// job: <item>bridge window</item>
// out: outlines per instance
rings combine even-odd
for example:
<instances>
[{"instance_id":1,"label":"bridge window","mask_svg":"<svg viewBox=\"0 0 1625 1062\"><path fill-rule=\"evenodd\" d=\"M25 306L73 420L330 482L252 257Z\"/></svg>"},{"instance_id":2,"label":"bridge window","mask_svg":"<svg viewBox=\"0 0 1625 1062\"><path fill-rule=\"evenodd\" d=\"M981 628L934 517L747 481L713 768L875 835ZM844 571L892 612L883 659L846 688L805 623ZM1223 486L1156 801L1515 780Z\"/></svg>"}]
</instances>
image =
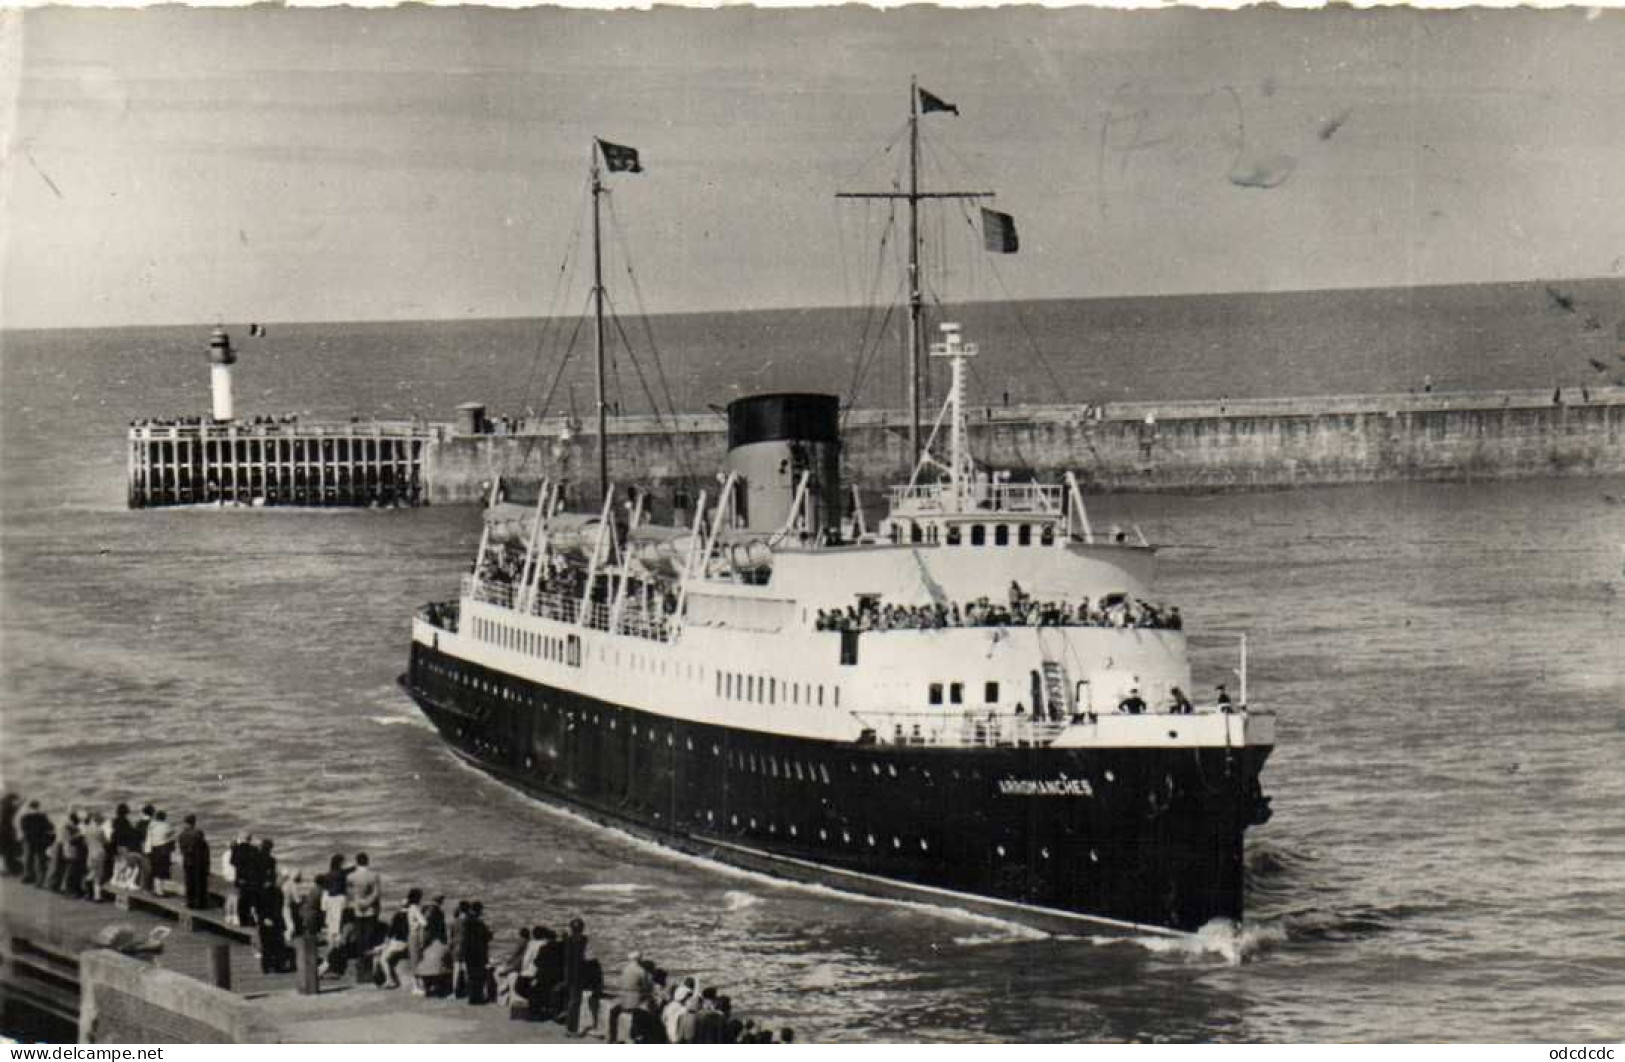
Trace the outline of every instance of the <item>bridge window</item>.
<instances>
[{"instance_id":1,"label":"bridge window","mask_svg":"<svg viewBox=\"0 0 1625 1062\"><path fill-rule=\"evenodd\" d=\"M984 692L984 697L985 703L992 704L997 703L999 699L999 683L996 681L990 681L985 683Z\"/></svg>"},{"instance_id":2,"label":"bridge window","mask_svg":"<svg viewBox=\"0 0 1625 1062\"><path fill-rule=\"evenodd\" d=\"M994 544L997 546L1005 546L1009 545L1009 526L1002 524L995 526L995 533Z\"/></svg>"},{"instance_id":3,"label":"bridge window","mask_svg":"<svg viewBox=\"0 0 1625 1062\"><path fill-rule=\"evenodd\" d=\"M961 544L961 528L957 525L948 525L946 537L946 544L949 546L957 546Z\"/></svg>"},{"instance_id":4,"label":"bridge window","mask_svg":"<svg viewBox=\"0 0 1625 1062\"><path fill-rule=\"evenodd\" d=\"M972 526L971 531L971 546L984 546L986 537L986 529L984 525L978 524Z\"/></svg>"},{"instance_id":5,"label":"bridge window","mask_svg":"<svg viewBox=\"0 0 1625 1062\"><path fill-rule=\"evenodd\" d=\"M923 532L921 526L917 523L911 523L910 528L910 541L913 543L921 543L923 539Z\"/></svg>"},{"instance_id":6,"label":"bridge window","mask_svg":"<svg viewBox=\"0 0 1625 1062\"><path fill-rule=\"evenodd\" d=\"M776 678L769 678L768 683L768 703L772 705L776 704L776 696L777 692L776 685Z\"/></svg>"},{"instance_id":7,"label":"bridge window","mask_svg":"<svg viewBox=\"0 0 1625 1062\"><path fill-rule=\"evenodd\" d=\"M931 705L941 705L943 702L943 687L942 683L930 683L928 693L928 700Z\"/></svg>"},{"instance_id":8,"label":"bridge window","mask_svg":"<svg viewBox=\"0 0 1625 1062\"><path fill-rule=\"evenodd\" d=\"M1055 530L1053 525L1049 524L1045 524L1042 528L1041 533L1041 544L1045 546L1053 546L1055 539Z\"/></svg>"},{"instance_id":9,"label":"bridge window","mask_svg":"<svg viewBox=\"0 0 1625 1062\"><path fill-rule=\"evenodd\" d=\"M950 703L956 705L963 704L964 700L964 688L963 683L955 682L950 685L949 696Z\"/></svg>"},{"instance_id":10,"label":"bridge window","mask_svg":"<svg viewBox=\"0 0 1625 1062\"><path fill-rule=\"evenodd\" d=\"M1032 529L1031 525L1026 523L1018 525L1018 544L1021 546L1030 546L1032 541L1032 537L1031 533Z\"/></svg>"}]
</instances>

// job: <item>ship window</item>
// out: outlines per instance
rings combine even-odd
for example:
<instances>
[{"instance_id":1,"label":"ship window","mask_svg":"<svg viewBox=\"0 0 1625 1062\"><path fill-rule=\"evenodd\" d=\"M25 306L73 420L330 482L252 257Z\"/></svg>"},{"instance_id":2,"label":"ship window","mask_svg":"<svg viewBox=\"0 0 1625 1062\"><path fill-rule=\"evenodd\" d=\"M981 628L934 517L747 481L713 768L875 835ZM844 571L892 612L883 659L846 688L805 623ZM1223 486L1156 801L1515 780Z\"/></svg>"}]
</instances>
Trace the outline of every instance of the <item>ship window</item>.
<instances>
[{"instance_id":1,"label":"ship window","mask_svg":"<svg viewBox=\"0 0 1625 1062\"><path fill-rule=\"evenodd\" d=\"M822 707L824 702L824 688L822 684L818 685L817 702L818 706Z\"/></svg>"},{"instance_id":2,"label":"ship window","mask_svg":"<svg viewBox=\"0 0 1625 1062\"><path fill-rule=\"evenodd\" d=\"M942 683L931 683L929 686L929 694L928 699L930 704L935 705L941 705L943 702L943 687Z\"/></svg>"},{"instance_id":3,"label":"ship window","mask_svg":"<svg viewBox=\"0 0 1625 1062\"><path fill-rule=\"evenodd\" d=\"M840 687L836 685L833 689L833 703L834 707L839 708L840 706Z\"/></svg>"},{"instance_id":4,"label":"ship window","mask_svg":"<svg viewBox=\"0 0 1625 1062\"><path fill-rule=\"evenodd\" d=\"M913 543L920 543L923 539L923 532L921 526L917 523L911 523L910 528L910 541Z\"/></svg>"},{"instance_id":5,"label":"ship window","mask_svg":"<svg viewBox=\"0 0 1625 1062\"><path fill-rule=\"evenodd\" d=\"M1041 544L1045 546L1050 546L1054 544L1055 538L1055 530L1053 525L1045 524L1041 530Z\"/></svg>"},{"instance_id":6,"label":"ship window","mask_svg":"<svg viewBox=\"0 0 1625 1062\"><path fill-rule=\"evenodd\" d=\"M946 536L946 544L949 546L957 546L961 544L961 528L957 525L949 525Z\"/></svg>"},{"instance_id":7,"label":"ship window","mask_svg":"<svg viewBox=\"0 0 1625 1062\"><path fill-rule=\"evenodd\" d=\"M716 696L722 696L722 673L718 672L716 676Z\"/></svg>"},{"instance_id":8,"label":"ship window","mask_svg":"<svg viewBox=\"0 0 1625 1062\"><path fill-rule=\"evenodd\" d=\"M768 704L776 704L776 679L771 677L768 681Z\"/></svg>"},{"instance_id":9,"label":"ship window","mask_svg":"<svg viewBox=\"0 0 1625 1062\"><path fill-rule=\"evenodd\" d=\"M964 683L956 682L950 685L949 696L950 703L957 705L964 703Z\"/></svg>"},{"instance_id":10,"label":"ship window","mask_svg":"<svg viewBox=\"0 0 1625 1062\"><path fill-rule=\"evenodd\" d=\"M986 536L986 529L984 525L978 524L971 527L971 546L984 546Z\"/></svg>"},{"instance_id":11,"label":"ship window","mask_svg":"<svg viewBox=\"0 0 1625 1062\"><path fill-rule=\"evenodd\" d=\"M826 767L822 763L818 767L821 779L826 785L830 783L830 778Z\"/></svg>"},{"instance_id":12,"label":"ship window","mask_svg":"<svg viewBox=\"0 0 1625 1062\"><path fill-rule=\"evenodd\" d=\"M995 527L994 545L999 546L1007 546L1009 543L1009 529L1007 525L1000 524Z\"/></svg>"},{"instance_id":13,"label":"ship window","mask_svg":"<svg viewBox=\"0 0 1625 1062\"><path fill-rule=\"evenodd\" d=\"M996 681L985 682L984 691L984 697L985 703L992 704L997 703L999 699L999 683Z\"/></svg>"},{"instance_id":14,"label":"ship window","mask_svg":"<svg viewBox=\"0 0 1625 1062\"><path fill-rule=\"evenodd\" d=\"M1018 544L1021 546L1030 546L1032 538L1031 533L1031 525L1025 523L1018 526Z\"/></svg>"}]
</instances>

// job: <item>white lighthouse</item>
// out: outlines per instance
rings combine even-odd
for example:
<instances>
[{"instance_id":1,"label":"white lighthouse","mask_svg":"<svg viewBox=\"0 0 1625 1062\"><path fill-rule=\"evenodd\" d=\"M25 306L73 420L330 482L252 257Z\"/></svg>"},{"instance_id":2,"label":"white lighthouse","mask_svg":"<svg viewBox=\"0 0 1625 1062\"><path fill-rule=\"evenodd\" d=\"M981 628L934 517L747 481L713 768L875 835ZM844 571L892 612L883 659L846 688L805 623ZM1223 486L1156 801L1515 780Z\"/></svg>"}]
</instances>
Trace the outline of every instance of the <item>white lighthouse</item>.
<instances>
[{"instance_id":1,"label":"white lighthouse","mask_svg":"<svg viewBox=\"0 0 1625 1062\"><path fill-rule=\"evenodd\" d=\"M211 374L213 405L213 419L217 422L230 422L234 420L234 409L232 383L232 366L237 362L229 336L222 327L216 327L211 336L209 355Z\"/></svg>"}]
</instances>

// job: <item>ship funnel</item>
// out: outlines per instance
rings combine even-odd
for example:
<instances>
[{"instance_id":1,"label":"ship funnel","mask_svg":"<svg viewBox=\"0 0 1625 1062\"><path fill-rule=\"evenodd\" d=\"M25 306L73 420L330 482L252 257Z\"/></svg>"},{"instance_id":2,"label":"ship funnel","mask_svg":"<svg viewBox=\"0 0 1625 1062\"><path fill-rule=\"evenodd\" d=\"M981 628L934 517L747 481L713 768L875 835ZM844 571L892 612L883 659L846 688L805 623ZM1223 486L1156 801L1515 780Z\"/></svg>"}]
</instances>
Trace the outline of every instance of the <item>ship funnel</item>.
<instances>
[{"instance_id":1,"label":"ship funnel","mask_svg":"<svg viewBox=\"0 0 1625 1062\"><path fill-rule=\"evenodd\" d=\"M727 408L729 431L728 469L738 473L742 487L736 499L737 511L746 530L765 533L774 533L790 522L803 473L808 474L807 496L800 511L806 516L797 529L816 536L829 527L839 528L841 517L839 406L837 396L808 393L751 395L731 402Z\"/></svg>"}]
</instances>

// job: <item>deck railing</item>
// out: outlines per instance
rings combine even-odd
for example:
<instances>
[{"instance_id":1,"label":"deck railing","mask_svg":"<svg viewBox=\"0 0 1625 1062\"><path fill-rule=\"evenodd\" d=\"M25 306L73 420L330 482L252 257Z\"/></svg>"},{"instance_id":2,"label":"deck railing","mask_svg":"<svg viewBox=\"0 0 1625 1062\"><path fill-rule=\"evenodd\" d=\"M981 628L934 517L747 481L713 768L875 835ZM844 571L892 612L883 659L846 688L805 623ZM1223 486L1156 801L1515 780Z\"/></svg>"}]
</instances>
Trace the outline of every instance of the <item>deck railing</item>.
<instances>
[{"instance_id":1,"label":"deck railing","mask_svg":"<svg viewBox=\"0 0 1625 1062\"><path fill-rule=\"evenodd\" d=\"M894 512L939 512L958 511L965 505L974 511L1040 514L1059 514L1063 511L1064 487L1059 485L986 482L967 486L958 491L950 484L895 485L891 491L891 507Z\"/></svg>"},{"instance_id":2,"label":"deck railing","mask_svg":"<svg viewBox=\"0 0 1625 1062\"><path fill-rule=\"evenodd\" d=\"M564 623L578 624L601 631L611 631L609 603L598 601L582 602L578 596L538 590L531 598L525 612ZM613 632L643 639L663 642L672 640L673 620L663 613L644 609L641 600L628 599L623 605ZM470 575L463 579L463 593L466 598L512 610L519 610L513 584L487 580Z\"/></svg>"},{"instance_id":3,"label":"deck railing","mask_svg":"<svg viewBox=\"0 0 1625 1062\"><path fill-rule=\"evenodd\" d=\"M1066 721L1036 720L1030 717L1005 714L972 713L955 715L924 712L885 712L864 711L851 713L873 737L875 744L903 746L987 747L1046 746L1069 725Z\"/></svg>"}]
</instances>

